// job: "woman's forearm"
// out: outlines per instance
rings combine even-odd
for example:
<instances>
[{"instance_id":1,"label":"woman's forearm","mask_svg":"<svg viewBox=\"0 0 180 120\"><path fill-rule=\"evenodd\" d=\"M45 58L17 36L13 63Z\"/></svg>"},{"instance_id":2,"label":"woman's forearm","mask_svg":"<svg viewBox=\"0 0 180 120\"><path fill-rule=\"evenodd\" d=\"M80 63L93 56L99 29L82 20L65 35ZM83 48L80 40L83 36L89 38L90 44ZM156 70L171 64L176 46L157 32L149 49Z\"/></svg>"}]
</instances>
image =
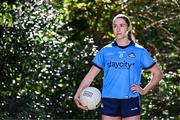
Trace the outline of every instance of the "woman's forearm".
<instances>
[{"instance_id":1,"label":"woman's forearm","mask_svg":"<svg viewBox=\"0 0 180 120\"><path fill-rule=\"evenodd\" d=\"M84 78L80 84L80 85L76 93L79 94L83 89L87 87L91 84L93 80L100 71L100 69L94 66L91 67L91 68Z\"/></svg>"},{"instance_id":2,"label":"woman's forearm","mask_svg":"<svg viewBox=\"0 0 180 120\"><path fill-rule=\"evenodd\" d=\"M149 91L155 87L163 77L163 73L160 71L156 72L158 71L154 72L153 71L153 76L149 83L145 86L143 90L144 90L144 94L148 93L148 91Z\"/></svg>"}]
</instances>

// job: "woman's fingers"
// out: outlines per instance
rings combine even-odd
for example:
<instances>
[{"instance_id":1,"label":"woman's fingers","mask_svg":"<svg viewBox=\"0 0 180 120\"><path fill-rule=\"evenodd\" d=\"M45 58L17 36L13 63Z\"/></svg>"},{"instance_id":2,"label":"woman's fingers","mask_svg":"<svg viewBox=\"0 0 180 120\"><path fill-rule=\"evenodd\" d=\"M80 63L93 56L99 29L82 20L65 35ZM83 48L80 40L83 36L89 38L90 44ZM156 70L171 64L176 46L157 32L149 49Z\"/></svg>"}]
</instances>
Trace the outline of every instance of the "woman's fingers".
<instances>
[{"instance_id":1,"label":"woman's fingers","mask_svg":"<svg viewBox=\"0 0 180 120\"><path fill-rule=\"evenodd\" d=\"M138 89L137 85L134 84L130 86L132 87L130 88L133 93L138 91Z\"/></svg>"},{"instance_id":2,"label":"woman's fingers","mask_svg":"<svg viewBox=\"0 0 180 120\"><path fill-rule=\"evenodd\" d=\"M141 94L141 95L145 95L143 93L143 89L138 85L133 84L132 86L131 84L131 88L130 88L133 93L137 92Z\"/></svg>"},{"instance_id":3,"label":"woman's fingers","mask_svg":"<svg viewBox=\"0 0 180 120\"><path fill-rule=\"evenodd\" d=\"M75 98L74 100L78 108L80 108L86 111L88 111L88 108L87 107L82 105L79 98Z\"/></svg>"}]
</instances>

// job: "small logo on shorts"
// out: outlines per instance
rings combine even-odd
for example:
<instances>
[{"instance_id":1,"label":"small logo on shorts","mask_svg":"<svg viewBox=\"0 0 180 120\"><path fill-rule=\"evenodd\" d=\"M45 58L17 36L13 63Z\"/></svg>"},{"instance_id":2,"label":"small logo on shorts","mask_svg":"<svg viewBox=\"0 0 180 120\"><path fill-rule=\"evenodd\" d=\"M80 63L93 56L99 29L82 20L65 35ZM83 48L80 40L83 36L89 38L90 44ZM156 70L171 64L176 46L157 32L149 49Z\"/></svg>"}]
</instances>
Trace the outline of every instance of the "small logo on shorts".
<instances>
[{"instance_id":1,"label":"small logo on shorts","mask_svg":"<svg viewBox=\"0 0 180 120\"><path fill-rule=\"evenodd\" d=\"M104 107L102 102L101 104L101 108L103 108Z\"/></svg>"},{"instance_id":2,"label":"small logo on shorts","mask_svg":"<svg viewBox=\"0 0 180 120\"><path fill-rule=\"evenodd\" d=\"M134 107L136 108L131 108L131 111L138 110L138 107Z\"/></svg>"}]
</instances>

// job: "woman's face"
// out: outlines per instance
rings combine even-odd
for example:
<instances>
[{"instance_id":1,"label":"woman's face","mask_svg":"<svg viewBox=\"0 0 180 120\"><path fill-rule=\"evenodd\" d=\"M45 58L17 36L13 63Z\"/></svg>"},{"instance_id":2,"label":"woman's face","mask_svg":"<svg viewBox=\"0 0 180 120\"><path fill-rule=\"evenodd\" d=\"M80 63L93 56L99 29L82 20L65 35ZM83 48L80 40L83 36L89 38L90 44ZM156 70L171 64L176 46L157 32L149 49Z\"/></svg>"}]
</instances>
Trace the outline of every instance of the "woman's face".
<instances>
[{"instance_id":1,"label":"woman's face","mask_svg":"<svg viewBox=\"0 0 180 120\"><path fill-rule=\"evenodd\" d=\"M113 26L113 30L114 34L117 39L121 39L128 38L128 33L129 29L128 25L124 19L122 18L119 18L115 19L112 26Z\"/></svg>"}]
</instances>

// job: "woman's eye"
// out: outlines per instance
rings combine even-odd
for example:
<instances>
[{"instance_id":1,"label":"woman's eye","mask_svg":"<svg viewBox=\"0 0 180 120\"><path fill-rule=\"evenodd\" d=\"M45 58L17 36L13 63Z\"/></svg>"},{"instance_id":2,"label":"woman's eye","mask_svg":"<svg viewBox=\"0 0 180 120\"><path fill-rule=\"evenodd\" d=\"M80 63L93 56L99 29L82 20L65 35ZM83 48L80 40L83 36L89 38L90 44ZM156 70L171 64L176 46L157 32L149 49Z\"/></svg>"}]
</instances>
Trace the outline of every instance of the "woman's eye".
<instances>
[{"instance_id":1,"label":"woman's eye","mask_svg":"<svg viewBox=\"0 0 180 120\"><path fill-rule=\"evenodd\" d=\"M116 28L117 26L122 27L126 27L126 24L121 24L117 25L113 25L113 28Z\"/></svg>"},{"instance_id":2,"label":"woman's eye","mask_svg":"<svg viewBox=\"0 0 180 120\"><path fill-rule=\"evenodd\" d=\"M113 25L113 28L116 28L117 26L118 25Z\"/></svg>"},{"instance_id":3,"label":"woman's eye","mask_svg":"<svg viewBox=\"0 0 180 120\"><path fill-rule=\"evenodd\" d=\"M120 24L120 27L125 27L127 25L123 24Z\"/></svg>"}]
</instances>

